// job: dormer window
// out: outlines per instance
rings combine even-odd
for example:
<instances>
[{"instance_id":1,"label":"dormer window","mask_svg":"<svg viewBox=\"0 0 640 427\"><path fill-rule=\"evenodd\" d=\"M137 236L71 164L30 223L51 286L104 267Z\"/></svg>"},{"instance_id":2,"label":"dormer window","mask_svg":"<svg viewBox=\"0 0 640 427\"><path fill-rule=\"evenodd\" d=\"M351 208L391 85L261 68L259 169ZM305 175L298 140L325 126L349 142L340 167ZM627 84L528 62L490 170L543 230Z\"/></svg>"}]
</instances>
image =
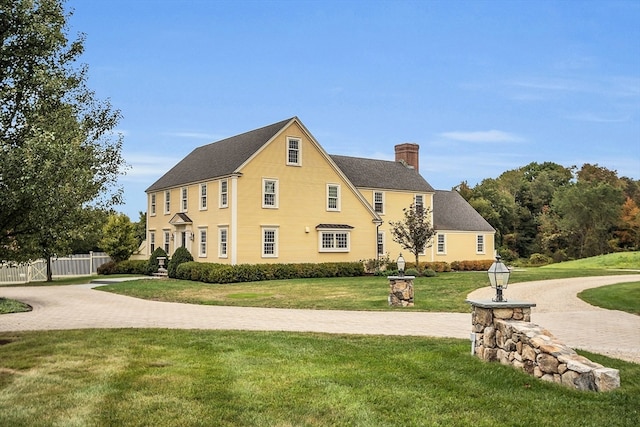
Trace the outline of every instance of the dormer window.
<instances>
[{"instance_id":1,"label":"dormer window","mask_svg":"<svg viewBox=\"0 0 640 427\"><path fill-rule=\"evenodd\" d=\"M301 140L297 138L287 138L287 165L300 166L301 164Z\"/></svg>"}]
</instances>

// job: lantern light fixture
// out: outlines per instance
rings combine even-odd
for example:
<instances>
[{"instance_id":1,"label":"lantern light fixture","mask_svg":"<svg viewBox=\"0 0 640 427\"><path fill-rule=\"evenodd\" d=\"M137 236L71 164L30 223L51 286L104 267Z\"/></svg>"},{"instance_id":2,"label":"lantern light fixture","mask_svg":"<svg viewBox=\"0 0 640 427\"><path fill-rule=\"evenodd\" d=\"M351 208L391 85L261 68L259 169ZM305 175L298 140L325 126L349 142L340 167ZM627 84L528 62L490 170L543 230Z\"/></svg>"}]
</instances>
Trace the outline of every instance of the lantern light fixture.
<instances>
[{"instance_id":1,"label":"lantern light fixture","mask_svg":"<svg viewBox=\"0 0 640 427\"><path fill-rule=\"evenodd\" d=\"M502 263L500 255L496 255L496 259L490 267L488 271L488 274L490 282L490 286L496 290L496 297L492 300L495 302L506 302L507 300L503 298L502 291L507 288L510 274L509 268Z\"/></svg>"},{"instance_id":2,"label":"lantern light fixture","mask_svg":"<svg viewBox=\"0 0 640 427\"><path fill-rule=\"evenodd\" d=\"M398 273L400 277L404 277L406 263L401 253L400 252L399 258L398 256L397 263Z\"/></svg>"}]
</instances>

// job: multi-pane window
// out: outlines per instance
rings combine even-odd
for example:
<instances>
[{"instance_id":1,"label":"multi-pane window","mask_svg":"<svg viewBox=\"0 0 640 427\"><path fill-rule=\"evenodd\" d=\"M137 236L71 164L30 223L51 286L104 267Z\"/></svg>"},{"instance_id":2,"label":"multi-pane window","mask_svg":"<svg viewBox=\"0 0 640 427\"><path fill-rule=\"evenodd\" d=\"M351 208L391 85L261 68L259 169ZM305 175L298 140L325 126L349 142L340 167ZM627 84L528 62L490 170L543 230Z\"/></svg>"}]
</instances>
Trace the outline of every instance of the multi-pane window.
<instances>
[{"instance_id":1,"label":"multi-pane window","mask_svg":"<svg viewBox=\"0 0 640 427\"><path fill-rule=\"evenodd\" d=\"M320 234L320 252L348 252L349 248L349 237L350 233L345 231L322 231Z\"/></svg>"},{"instance_id":2,"label":"multi-pane window","mask_svg":"<svg viewBox=\"0 0 640 427\"><path fill-rule=\"evenodd\" d=\"M380 232L377 235L377 253L381 255L384 254L384 233Z\"/></svg>"},{"instance_id":3,"label":"multi-pane window","mask_svg":"<svg viewBox=\"0 0 640 427\"><path fill-rule=\"evenodd\" d=\"M228 249L228 228L224 227L223 228L219 228L218 233L219 231L219 255L217 255L221 258L225 258L227 257Z\"/></svg>"},{"instance_id":4,"label":"multi-pane window","mask_svg":"<svg viewBox=\"0 0 640 427\"><path fill-rule=\"evenodd\" d=\"M340 211L340 186L336 184L327 184L327 210L332 211Z\"/></svg>"},{"instance_id":5,"label":"multi-pane window","mask_svg":"<svg viewBox=\"0 0 640 427\"><path fill-rule=\"evenodd\" d=\"M278 187L278 181L271 179L263 179L263 202L262 204L263 208L278 208L278 199L277 195Z\"/></svg>"},{"instance_id":6,"label":"multi-pane window","mask_svg":"<svg viewBox=\"0 0 640 427\"><path fill-rule=\"evenodd\" d=\"M476 246L476 250L478 254L482 254L485 252L484 239L484 235L477 235Z\"/></svg>"},{"instance_id":7,"label":"multi-pane window","mask_svg":"<svg viewBox=\"0 0 640 427\"><path fill-rule=\"evenodd\" d=\"M415 195L414 199L414 203L416 211L419 212L423 212L424 210L424 200L423 195Z\"/></svg>"},{"instance_id":8,"label":"multi-pane window","mask_svg":"<svg viewBox=\"0 0 640 427\"><path fill-rule=\"evenodd\" d=\"M219 206L220 208L224 208L228 207L228 180L221 180L219 184L220 194L220 199Z\"/></svg>"},{"instance_id":9,"label":"multi-pane window","mask_svg":"<svg viewBox=\"0 0 640 427\"><path fill-rule=\"evenodd\" d=\"M155 245L156 245L155 240L155 232L151 231L149 234L149 238L150 246L149 244L150 252L151 253L153 253L154 252L156 248Z\"/></svg>"},{"instance_id":10,"label":"multi-pane window","mask_svg":"<svg viewBox=\"0 0 640 427\"><path fill-rule=\"evenodd\" d=\"M164 194L165 209L164 210L165 214L171 213L170 212L170 206L171 192L167 190Z\"/></svg>"},{"instance_id":11,"label":"multi-pane window","mask_svg":"<svg viewBox=\"0 0 640 427\"><path fill-rule=\"evenodd\" d=\"M200 209L203 210L207 209L207 185L207 183L200 184Z\"/></svg>"},{"instance_id":12,"label":"multi-pane window","mask_svg":"<svg viewBox=\"0 0 640 427\"><path fill-rule=\"evenodd\" d=\"M262 228L262 257L277 257L277 228Z\"/></svg>"},{"instance_id":13,"label":"multi-pane window","mask_svg":"<svg viewBox=\"0 0 640 427\"><path fill-rule=\"evenodd\" d=\"M182 187L184 188L181 188L181 212L186 212L188 209L188 190L186 187Z\"/></svg>"},{"instance_id":14,"label":"multi-pane window","mask_svg":"<svg viewBox=\"0 0 640 427\"><path fill-rule=\"evenodd\" d=\"M438 234L437 237L437 253L442 254L446 253L446 242L445 235L443 234Z\"/></svg>"},{"instance_id":15,"label":"multi-pane window","mask_svg":"<svg viewBox=\"0 0 640 427\"><path fill-rule=\"evenodd\" d=\"M163 243L164 245L164 249L167 254L169 254L170 246L170 232L165 230L163 234L164 234L164 239Z\"/></svg>"},{"instance_id":16,"label":"multi-pane window","mask_svg":"<svg viewBox=\"0 0 640 427\"><path fill-rule=\"evenodd\" d=\"M374 192L374 209L376 213L380 213L380 214L384 213L384 196L382 192Z\"/></svg>"},{"instance_id":17,"label":"multi-pane window","mask_svg":"<svg viewBox=\"0 0 640 427\"><path fill-rule=\"evenodd\" d=\"M150 215L156 215L156 195L155 193L150 195Z\"/></svg>"},{"instance_id":18,"label":"multi-pane window","mask_svg":"<svg viewBox=\"0 0 640 427\"><path fill-rule=\"evenodd\" d=\"M207 230L205 229L200 229L199 232L199 256L202 257L206 257L207 253Z\"/></svg>"},{"instance_id":19,"label":"multi-pane window","mask_svg":"<svg viewBox=\"0 0 640 427\"><path fill-rule=\"evenodd\" d=\"M287 165L295 165L299 166L301 163L301 156L300 149L301 149L300 145L301 141L299 139L291 138L287 138Z\"/></svg>"}]
</instances>

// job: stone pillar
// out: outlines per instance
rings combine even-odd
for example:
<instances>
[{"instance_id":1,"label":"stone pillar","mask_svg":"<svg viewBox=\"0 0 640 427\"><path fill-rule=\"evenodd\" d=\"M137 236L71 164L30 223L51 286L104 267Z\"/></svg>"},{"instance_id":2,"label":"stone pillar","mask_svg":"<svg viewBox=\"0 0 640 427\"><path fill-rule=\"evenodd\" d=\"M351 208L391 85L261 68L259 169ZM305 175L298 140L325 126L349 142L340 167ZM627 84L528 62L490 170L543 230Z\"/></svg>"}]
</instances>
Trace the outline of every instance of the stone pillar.
<instances>
[{"instance_id":1,"label":"stone pillar","mask_svg":"<svg viewBox=\"0 0 640 427\"><path fill-rule=\"evenodd\" d=\"M491 361L498 360L496 340L501 340L500 332L497 329L496 320L513 320L517 321L530 322L531 311L531 307L536 307L535 303L512 301L504 302L482 301L466 301L472 305L472 328L473 354L484 360Z\"/></svg>"},{"instance_id":2,"label":"stone pillar","mask_svg":"<svg viewBox=\"0 0 640 427\"><path fill-rule=\"evenodd\" d=\"M416 276L388 276L390 288L388 300L390 306L406 307L410 307L414 306L414 291L413 282Z\"/></svg>"}]
</instances>

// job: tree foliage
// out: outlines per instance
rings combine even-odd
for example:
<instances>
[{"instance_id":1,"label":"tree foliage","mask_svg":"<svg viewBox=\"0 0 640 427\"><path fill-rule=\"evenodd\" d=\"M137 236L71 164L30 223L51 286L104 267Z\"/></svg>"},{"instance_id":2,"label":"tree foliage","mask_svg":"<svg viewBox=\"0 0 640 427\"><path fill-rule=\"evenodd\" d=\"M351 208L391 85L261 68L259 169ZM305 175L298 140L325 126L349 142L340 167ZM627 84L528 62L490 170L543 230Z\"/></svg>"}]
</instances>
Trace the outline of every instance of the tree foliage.
<instances>
[{"instance_id":1,"label":"tree foliage","mask_svg":"<svg viewBox=\"0 0 640 427\"><path fill-rule=\"evenodd\" d=\"M638 206L640 202L640 182L626 177L618 178L617 172L594 164L585 164L579 169L575 167L568 168L551 162L539 163L533 162L521 168L504 172L496 179L486 179L471 189L465 181L457 187L473 207L496 229L497 243L500 253L506 258L528 258L535 254L541 254L556 261L602 254L617 250L640 250L640 220Z\"/></svg>"},{"instance_id":2,"label":"tree foliage","mask_svg":"<svg viewBox=\"0 0 640 427\"><path fill-rule=\"evenodd\" d=\"M106 208L120 202L121 191L115 186L124 162L121 156L122 138L112 133L120 118L120 112L112 109L108 101L99 101L86 85L87 67L76 64L83 51L84 36L69 41L66 15L60 0L2 0L0 8L0 259L21 260L67 254L71 249L74 230L82 227L86 218L82 210L91 205L98 208Z\"/></svg>"},{"instance_id":3,"label":"tree foliage","mask_svg":"<svg viewBox=\"0 0 640 427\"><path fill-rule=\"evenodd\" d=\"M100 247L116 262L128 260L138 247L139 243L135 233L135 225L130 220L128 216L124 214L111 214L106 224L103 229L103 236L100 242Z\"/></svg>"},{"instance_id":4,"label":"tree foliage","mask_svg":"<svg viewBox=\"0 0 640 427\"><path fill-rule=\"evenodd\" d=\"M432 239L436 232L431 225L430 219L431 210L423 207L412 204L409 208L403 208L404 219L396 222L390 221L391 233L394 241L402 246L403 249L407 250L414 255L416 268L419 266L419 254L432 245Z\"/></svg>"}]
</instances>

